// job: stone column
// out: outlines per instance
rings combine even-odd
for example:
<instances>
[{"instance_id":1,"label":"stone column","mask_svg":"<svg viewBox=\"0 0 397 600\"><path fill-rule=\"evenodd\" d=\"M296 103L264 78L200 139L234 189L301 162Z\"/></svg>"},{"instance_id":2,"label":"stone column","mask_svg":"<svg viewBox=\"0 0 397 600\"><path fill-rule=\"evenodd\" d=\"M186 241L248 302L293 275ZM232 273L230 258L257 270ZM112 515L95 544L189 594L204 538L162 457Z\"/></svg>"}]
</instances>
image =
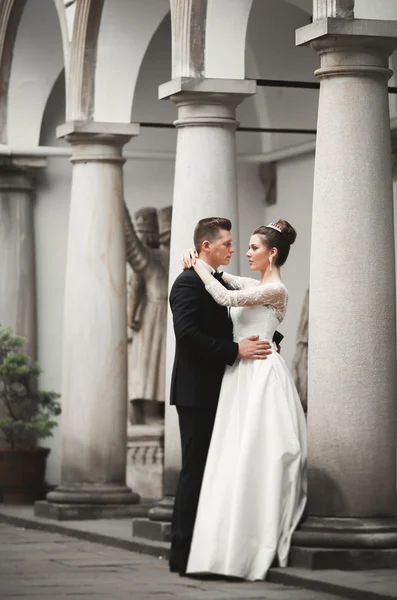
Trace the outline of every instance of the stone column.
<instances>
[{"instance_id":1,"label":"stone column","mask_svg":"<svg viewBox=\"0 0 397 600\"><path fill-rule=\"evenodd\" d=\"M36 287L34 233L33 212L33 170L46 165L46 161L42 159L23 159L3 157L0 162L0 318L0 323L5 326L11 326L15 333L26 338L25 350L34 360L36 357Z\"/></svg>"},{"instance_id":2,"label":"stone column","mask_svg":"<svg viewBox=\"0 0 397 600\"><path fill-rule=\"evenodd\" d=\"M338 568L391 566L397 564L396 471L396 327L395 264L390 129L388 97L389 56L397 46L397 23L327 18L318 21L296 32L298 44L310 44L320 54L321 66L316 73L321 85L320 89L315 174L311 257L308 427L309 461L308 517L294 538L294 545L336 549L321 555L314 549L304 555L291 554L302 564Z\"/></svg>"},{"instance_id":3,"label":"stone column","mask_svg":"<svg viewBox=\"0 0 397 600\"><path fill-rule=\"evenodd\" d=\"M254 81L242 80L185 79L174 79L160 87L160 98L171 98L178 108L178 117L174 124L178 130L172 222L170 269L170 287L181 270L181 257L184 249L193 245L193 228L202 217L221 216L231 219L233 226L233 239L238 248L238 217L235 131L238 124L236 120L236 108L246 97L255 93L256 85ZM164 499L149 513L152 524L138 520L133 525L133 535L144 536L149 533L151 537L168 538L174 498L180 467L180 441L176 409L170 405L167 397L165 423ZM169 315L167 329L167 355L166 382L168 396L174 355L174 336L171 313ZM235 269L238 261L234 258Z\"/></svg>"},{"instance_id":4,"label":"stone column","mask_svg":"<svg viewBox=\"0 0 397 600\"><path fill-rule=\"evenodd\" d=\"M128 515L133 513L128 505L136 503L140 498L125 485L126 457L127 398L126 309L125 252L123 193L122 146L140 130L137 125L96 123L80 124L67 124L58 128L58 135L67 139L72 145L73 174L67 258L63 347L62 393L62 469L60 486L47 496L48 505L37 505L36 515L61 517L67 514L69 518Z\"/></svg>"}]
</instances>

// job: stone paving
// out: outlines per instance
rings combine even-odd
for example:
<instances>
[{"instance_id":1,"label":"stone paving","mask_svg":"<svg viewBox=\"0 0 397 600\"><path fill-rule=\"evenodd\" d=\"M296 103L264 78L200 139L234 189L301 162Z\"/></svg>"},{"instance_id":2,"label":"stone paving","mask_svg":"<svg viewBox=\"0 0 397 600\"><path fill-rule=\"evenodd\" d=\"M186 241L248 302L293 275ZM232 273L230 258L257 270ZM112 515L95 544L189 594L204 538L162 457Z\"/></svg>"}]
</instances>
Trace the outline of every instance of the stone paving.
<instances>
[{"instance_id":1,"label":"stone paving","mask_svg":"<svg viewBox=\"0 0 397 600\"><path fill-rule=\"evenodd\" d=\"M12 600L18 598L37 600L95 599L122 600L326 600L336 600L336 596L296 588L261 582L256 583L217 581L202 581L184 578L169 573L166 562L156 558L122 549L112 548L88 541L75 539L56 533L25 529L6 524L0 523L0 600Z\"/></svg>"}]
</instances>

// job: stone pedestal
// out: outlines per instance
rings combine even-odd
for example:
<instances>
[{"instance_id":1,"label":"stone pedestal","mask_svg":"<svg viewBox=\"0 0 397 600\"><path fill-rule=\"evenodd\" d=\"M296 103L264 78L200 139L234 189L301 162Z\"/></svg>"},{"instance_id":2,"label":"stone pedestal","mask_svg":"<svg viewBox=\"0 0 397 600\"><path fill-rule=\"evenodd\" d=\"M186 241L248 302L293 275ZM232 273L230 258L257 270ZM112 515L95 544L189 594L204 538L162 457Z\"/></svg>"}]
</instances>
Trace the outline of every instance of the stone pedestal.
<instances>
[{"instance_id":1,"label":"stone pedestal","mask_svg":"<svg viewBox=\"0 0 397 600\"><path fill-rule=\"evenodd\" d=\"M321 68L316 72L321 84L320 90L315 173L311 256L308 406L309 465L308 517L294 536L293 545L310 550L312 557L321 549L354 549L356 567L370 551L379 551L376 567L396 565L397 533L396 508L396 310L392 180L389 111L388 102L389 56L397 46L397 22L332 19L319 20L297 32L298 43L311 45L321 56ZM344 551L338 561L329 561L333 568L348 568L350 553Z\"/></svg>"},{"instance_id":2,"label":"stone pedestal","mask_svg":"<svg viewBox=\"0 0 397 600\"><path fill-rule=\"evenodd\" d=\"M233 240L238 247L238 219L235 130L238 125L236 118L236 108L246 97L255 93L256 85L254 81L180 78L160 86L160 98L171 98L178 108L178 117L175 123L178 132L176 158L171 243L170 274L170 287L181 270L181 257L184 249L193 246L193 228L201 218L212 216L227 217L233 222ZM169 526L163 524L171 521L173 506L173 497L175 493L180 469L180 441L176 410L166 401L165 430L164 497L160 503L149 512L151 522L147 528L147 537L167 540L169 536ZM171 315L169 313L167 335L166 389L168 394L174 357L174 335ZM144 523L133 524L133 534L144 537Z\"/></svg>"},{"instance_id":3,"label":"stone pedestal","mask_svg":"<svg viewBox=\"0 0 397 600\"><path fill-rule=\"evenodd\" d=\"M164 453L164 425L129 425L127 431L127 468L126 475L127 485L133 487L135 491L139 494L141 501L153 502L162 498L163 488L163 473L164 467L163 463Z\"/></svg>"},{"instance_id":4,"label":"stone pedestal","mask_svg":"<svg viewBox=\"0 0 397 600\"><path fill-rule=\"evenodd\" d=\"M59 128L58 134L65 137L72 145L73 176L67 257L63 346L62 397L62 457L61 484L47 496L48 502L58 506L73 506L76 513L91 505L106 507L119 516L135 513L129 506L138 502L139 496L128 488L125 482L126 465L127 391L125 244L123 196L122 146L139 131L137 125L96 123L80 124L69 123Z\"/></svg>"}]
</instances>

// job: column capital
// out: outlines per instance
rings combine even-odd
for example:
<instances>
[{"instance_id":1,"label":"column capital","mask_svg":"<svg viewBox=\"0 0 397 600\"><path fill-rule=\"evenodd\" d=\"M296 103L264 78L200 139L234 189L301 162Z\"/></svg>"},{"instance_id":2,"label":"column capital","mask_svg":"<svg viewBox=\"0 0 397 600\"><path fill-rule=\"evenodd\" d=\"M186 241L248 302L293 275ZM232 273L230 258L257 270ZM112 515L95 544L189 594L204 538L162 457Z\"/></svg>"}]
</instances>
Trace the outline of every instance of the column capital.
<instances>
[{"instance_id":1,"label":"column capital","mask_svg":"<svg viewBox=\"0 0 397 600\"><path fill-rule=\"evenodd\" d=\"M90 121L90 122L71 121L57 127L57 137L66 139L72 146L72 153L71 162L105 162L122 163L126 160L122 157L122 147L133 137L139 135L140 128L138 123L111 123Z\"/></svg>"},{"instance_id":2,"label":"column capital","mask_svg":"<svg viewBox=\"0 0 397 600\"><path fill-rule=\"evenodd\" d=\"M15 155L11 156L4 155L0 157L0 191L30 191L34 189L34 177L38 170L47 167L47 160L43 158L39 158Z\"/></svg>"},{"instance_id":3,"label":"column capital","mask_svg":"<svg viewBox=\"0 0 397 600\"><path fill-rule=\"evenodd\" d=\"M41 168L46 168L48 165L47 159L43 157L35 157L25 156L22 154L20 155L13 153L9 155L0 155L0 169L2 170L13 171L18 172L29 171Z\"/></svg>"},{"instance_id":4,"label":"column capital","mask_svg":"<svg viewBox=\"0 0 397 600\"><path fill-rule=\"evenodd\" d=\"M327 46L331 41L332 44L345 45L349 47L353 45L357 47L386 51L390 55L397 47L397 21L376 20L364 19L345 19L330 17L317 20L310 24L301 28L296 31L296 46L312 45L317 50Z\"/></svg>"},{"instance_id":5,"label":"column capital","mask_svg":"<svg viewBox=\"0 0 397 600\"><path fill-rule=\"evenodd\" d=\"M57 127L57 138L65 138L72 143L76 140L77 144L83 138L87 144L91 141L94 143L117 143L123 145L129 141L133 137L139 135L140 131L140 127L138 123L124 123L85 121L69 121Z\"/></svg>"},{"instance_id":6,"label":"column capital","mask_svg":"<svg viewBox=\"0 0 397 600\"><path fill-rule=\"evenodd\" d=\"M236 107L247 97L256 93L256 80L209 79L187 78L182 77L168 82L159 87L159 99L170 98L178 108L178 118L174 123L175 127L196 126L216 126L234 128L238 127L239 123L236 119Z\"/></svg>"},{"instance_id":7,"label":"column capital","mask_svg":"<svg viewBox=\"0 0 397 600\"><path fill-rule=\"evenodd\" d=\"M178 98L190 96L195 97L196 101L206 102L210 101L229 102L236 105L243 101L247 96L256 94L256 81L247 79L221 79L180 77L169 81L159 86L159 99L171 98L174 102L178 103Z\"/></svg>"}]
</instances>

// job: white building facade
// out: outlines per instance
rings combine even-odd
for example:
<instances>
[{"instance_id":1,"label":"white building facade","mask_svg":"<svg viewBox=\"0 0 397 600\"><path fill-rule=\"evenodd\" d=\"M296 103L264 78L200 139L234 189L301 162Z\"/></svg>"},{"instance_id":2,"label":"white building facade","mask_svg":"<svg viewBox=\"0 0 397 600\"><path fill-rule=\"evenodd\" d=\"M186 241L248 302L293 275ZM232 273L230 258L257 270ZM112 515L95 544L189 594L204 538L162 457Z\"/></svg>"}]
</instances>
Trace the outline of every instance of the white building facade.
<instances>
[{"instance_id":1,"label":"white building facade","mask_svg":"<svg viewBox=\"0 0 397 600\"><path fill-rule=\"evenodd\" d=\"M302 545L344 544L345 519L351 519L351 535L358 535L358 520L374 519L382 543L397 548L395 376L396 364L396 303L391 131L397 125L397 95L387 90L395 85L393 52L397 47L397 4L393 0L139 0L1 0L0 5L0 229L0 320L27 338L44 371L40 385L62 392L61 426L51 442L47 481L59 487L48 498L53 504L135 504L138 495L125 484L127 367L126 348L125 255L122 201L133 211L143 206L173 206L170 282L179 274L181 251L191 245L194 225L202 217L213 215L231 217L237 249L232 269L248 275L244 254L253 228L281 217L289 220L299 233L283 275L290 296L288 316L282 326L284 356L291 365L302 303L310 282L311 294L309 376L309 499L307 528L299 533ZM166 407L164 499L152 518L168 520L179 466L179 441L175 413ZM256 85L256 79L315 82L317 75L321 89ZM273 165L276 176L276 203L267 203L266 165ZM169 319L167 361L168 380L173 358L173 330ZM360 539L371 548L372 530L363 528ZM148 127L148 123L174 123L176 128ZM328 516L334 519L325 533L323 524ZM238 131L238 124L255 131Z\"/></svg>"}]
</instances>

